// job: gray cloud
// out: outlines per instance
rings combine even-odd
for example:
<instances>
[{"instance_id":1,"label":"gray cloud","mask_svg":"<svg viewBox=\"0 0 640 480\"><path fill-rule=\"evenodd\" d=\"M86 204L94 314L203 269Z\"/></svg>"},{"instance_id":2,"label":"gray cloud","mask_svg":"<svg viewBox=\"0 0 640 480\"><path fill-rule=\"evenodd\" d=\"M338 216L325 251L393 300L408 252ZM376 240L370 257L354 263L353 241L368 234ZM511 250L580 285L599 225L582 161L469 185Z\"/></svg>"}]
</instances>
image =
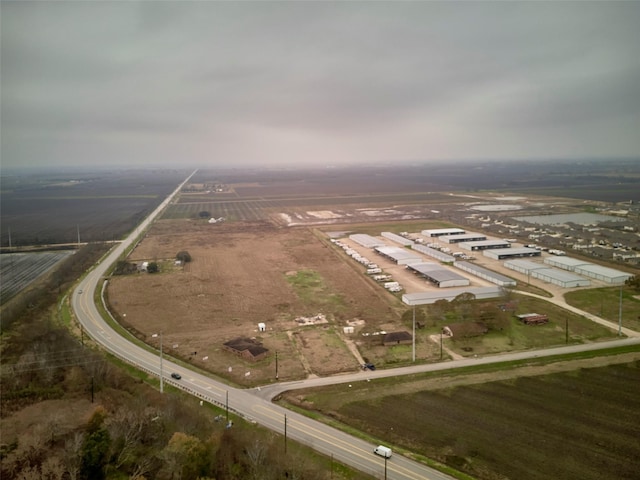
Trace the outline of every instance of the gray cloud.
<instances>
[{"instance_id":1,"label":"gray cloud","mask_svg":"<svg viewBox=\"0 0 640 480\"><path fill-rule=\"evenodd\" d=\"M640 156L640 56L640 2L28 2L2 2L2 165L102 162L242 164L378 162L400 159L574 157L599 155Z\"/></svg>"}]
</instances>

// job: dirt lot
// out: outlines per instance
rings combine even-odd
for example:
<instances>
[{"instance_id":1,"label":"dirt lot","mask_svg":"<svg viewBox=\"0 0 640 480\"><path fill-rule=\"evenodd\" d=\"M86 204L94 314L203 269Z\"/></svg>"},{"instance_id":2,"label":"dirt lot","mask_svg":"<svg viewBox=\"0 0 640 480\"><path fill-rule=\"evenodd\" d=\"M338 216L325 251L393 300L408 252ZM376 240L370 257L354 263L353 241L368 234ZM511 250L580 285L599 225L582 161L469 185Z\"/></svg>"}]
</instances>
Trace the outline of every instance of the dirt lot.
<instances>
[{"instance_id":1,"label":"dirt lot","mask_svg":"<svg viewBox=\"0 0 640 480\"><path fill-rule=\"evenodd\" d=\"M403 307L398 299L380 288L362 274L362 268L333 246L325 235L305 227L281 229L265 222L216 224L187 220L164 220L157 223L129 257L130 262L155 261L161 265L161 274L140 273L113 277L107 290L112 310L146 342L157 345L160 338L152 335L162 332L166 352L244 385L263 383L275 378L277 364L279 379L284 380L355 370L360 367L360 359L346 344L343 329L350 322L357 323L356 332L365 329L371 331L404 328L399 322ZM258 362L244 360L223 349L221 344L239 336L253 337L270 350L267 358ZM302 327L296 318L315 316L320 313L326 316L327 323ZM174 257L182 250L188 251L194 260L183 267L174 265ZM299 272L312 272L316 280L310 284L296 284ZM266 324L266 332L257 332L260 321Z\"/></svg>"}]
</instances>

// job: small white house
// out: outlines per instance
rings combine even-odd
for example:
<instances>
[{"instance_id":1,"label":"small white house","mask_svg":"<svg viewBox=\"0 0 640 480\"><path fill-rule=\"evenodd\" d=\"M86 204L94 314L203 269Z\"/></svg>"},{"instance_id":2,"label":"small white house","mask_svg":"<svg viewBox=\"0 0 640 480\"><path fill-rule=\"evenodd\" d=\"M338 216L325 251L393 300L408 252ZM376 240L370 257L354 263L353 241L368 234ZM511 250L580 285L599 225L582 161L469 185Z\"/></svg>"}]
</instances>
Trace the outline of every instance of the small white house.
<instances>
[{"instance_id":1,"label":"small white house","mask_svg":"<svg viewBox=\"0 0 640 480\"><path fill-rule=\"evenodd\" d=\"M265 332L266 330L266 324L261 322L262 323L258 323L258 331L261 332Z\"/></svg>"}]
</instances>

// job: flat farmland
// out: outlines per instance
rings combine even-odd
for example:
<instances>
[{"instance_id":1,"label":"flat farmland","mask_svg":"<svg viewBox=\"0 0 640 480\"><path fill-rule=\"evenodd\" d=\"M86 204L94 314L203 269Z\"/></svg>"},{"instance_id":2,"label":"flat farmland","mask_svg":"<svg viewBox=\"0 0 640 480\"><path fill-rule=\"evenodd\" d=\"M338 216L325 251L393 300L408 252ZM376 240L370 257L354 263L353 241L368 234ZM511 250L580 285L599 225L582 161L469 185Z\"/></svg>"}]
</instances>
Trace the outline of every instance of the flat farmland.
<instances>
[{"instance_id":1,"label":"flat farmland","mask_svg":"<svg viewBox=\"0 0 640 480\"><path fill-rule=\"evenodd\" d=\"M49 271L59 262L75 252L73 251L53 251L51 252L25 253L13 253L0 255L0 277L2 280L0 287L0 304L3 304L35 280Z\"/></svg>"},{"instance_id":2,"label":"flat farmland","mask_svg":"<svg viewBox=\"0 0 640 480\"><path fill-rule=\"evenodd\" d=\"M353 384L347 390L344 385L287 393L286 401L323 413L351 427L364 431L378 439L441 462L483 480L505 479L536 480L558 479L607 480L637 479L640 468L640 450L637 427L640 423L640 363L638 352L624 357L635 360L628 363L543 375L551 367L531 367L528 373L510 372L512 378L502 381L487 381L501 372L454 377L439 375L429 379L385 385L376 381Z\"/></svg>"},{"instance_id":3,"label":"flat farmland","mask_svg":"<svg viewBox=\"0 0 640 480\"><path fill-rule=\"evenodd\" d=\"M189 202L180 202L170 205L164 213L162 219L182 219L199 218L200 212L209 212L209 217L218 218L223 217L227 222L242 221L258 221L268 219L268 214L265 206L269 203L259 200L240 200L202 201L194 202L191 198Z\"/></svg>"},{"instance_id":4,"label":"flat farmland","mask_svg":"<svg viewBox=\"0 0 640 480\"><path fill-rule=\"evenodd\" d=\"M8 175L1 176L2 231L0 237L2 247L13 246L39 245L77 242L79 233L81 242L109 241L119 239L138 224L170 192L188 175L189 171L169 170L124 170L108 172L82 172L70 170L64 173Z\"/></svg>"}]
</instances>

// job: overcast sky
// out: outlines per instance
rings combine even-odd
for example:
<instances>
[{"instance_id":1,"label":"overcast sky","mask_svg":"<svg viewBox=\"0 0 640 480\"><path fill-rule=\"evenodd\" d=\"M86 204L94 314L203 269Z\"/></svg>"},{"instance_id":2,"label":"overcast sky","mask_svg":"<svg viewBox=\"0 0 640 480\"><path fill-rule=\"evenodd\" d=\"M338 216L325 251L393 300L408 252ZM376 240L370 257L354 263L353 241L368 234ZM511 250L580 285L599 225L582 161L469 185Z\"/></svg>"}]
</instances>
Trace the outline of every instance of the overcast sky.
<instances>
[{"instance_id":1,"label":"overcast sky","mask_svg":"<svg viewBox=\"0 0 640 480\"><path fill-rule=\"evenodd\" d=\"M640 2L185 2L15 2L1 1L1 161L3 166L112 165L237 166L415 162L449 159L505 159L640 156Z\"/></svg>"}]
</instances>

